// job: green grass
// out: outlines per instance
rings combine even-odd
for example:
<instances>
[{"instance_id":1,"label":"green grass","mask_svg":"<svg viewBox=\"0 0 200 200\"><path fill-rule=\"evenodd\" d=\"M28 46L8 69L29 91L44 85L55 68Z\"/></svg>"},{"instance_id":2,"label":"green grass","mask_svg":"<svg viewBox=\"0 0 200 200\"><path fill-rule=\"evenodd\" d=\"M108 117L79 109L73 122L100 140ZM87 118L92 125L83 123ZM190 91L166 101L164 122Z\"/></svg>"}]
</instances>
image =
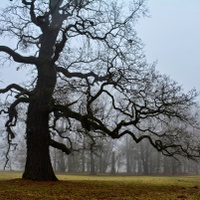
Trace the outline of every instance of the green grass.
<instances>
[{"instance_id":1,"label":"green grass","mask_svg":"<svg viewBox=\"0 0 200 200\"><path fill-rule=\"evenodd\" d=\"M151 199L160 200L191 199L200 200L200 176L189 176L167 177L136 176L108 176L64 175L57 175L60 181L56 182L39 182L27 181L20 179L22 173L10 172L0 172L0 200L9 200L13 199L28 200L89 200L138 200L146 200Z\"/></svg>"}]
</instances>

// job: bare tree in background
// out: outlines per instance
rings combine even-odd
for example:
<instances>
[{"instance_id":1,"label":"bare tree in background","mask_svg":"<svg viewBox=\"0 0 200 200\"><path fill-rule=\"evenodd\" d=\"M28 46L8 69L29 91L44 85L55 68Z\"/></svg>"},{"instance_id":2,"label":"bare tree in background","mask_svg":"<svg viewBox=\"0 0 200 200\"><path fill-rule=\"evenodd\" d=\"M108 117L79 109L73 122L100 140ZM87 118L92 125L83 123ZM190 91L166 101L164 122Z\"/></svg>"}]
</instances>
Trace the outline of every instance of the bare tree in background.
<instances>
[{"instance_id":1,"label":"bare tree in background","mask_svg":"<svg viewBox=\"0 0 200 200\"><path fill-rule=\"evenodd\" d=\"M31 85L27 86L15 84L11 84L0 90L2 94L8 93L14 97L9 104L6 98L0 113L8 115L5 125L8 133L8 144L12 145L12 140L15 136L14 128L18 121L18 108L20 104L27 104L26 127L27 153L26 164L23 178L33 180L57 180L52 168L49 152L49 145L69 154L73 148L69 137L71 132L78 133L75 126L82 126L90 138L93 133L107 135L115 139L128 133L137 144L146 138L154 148L166 155L172 156L179 154L191 158L199 157L199 140L192 143L192 132L186 132L197 125L197 117L190 111L196 106L194 100L197 95L194 89L185 95L179 86L168 78L160 75L155 71L154 67L147 64L142 51L142 44L136 34L134 26L137 21L146 11L144 0L123 1L85 0L42 0L21 0L13 0L8 7L1 11L0 18L1 26L0 30L1 36L12 40L15 45L13 49L7 46L0 46L0 51L3 57L0 62L5 65L12 62L21 64L19 70L25 66L34 72L30 76ZM68 146L53 140L52 133L68 138ZM166 127L175 121L177 125L176 134L171 134ZM65 128L69 132L63 131L57 128L60 119L65 120ZM94 104L104 98L104 103L96 110ZM63 92L63 98L57 98L56 92ZM106 118L100 115L103 108ZM65 96L70 102L64 101Z\"/></svg>"}]
</instances>

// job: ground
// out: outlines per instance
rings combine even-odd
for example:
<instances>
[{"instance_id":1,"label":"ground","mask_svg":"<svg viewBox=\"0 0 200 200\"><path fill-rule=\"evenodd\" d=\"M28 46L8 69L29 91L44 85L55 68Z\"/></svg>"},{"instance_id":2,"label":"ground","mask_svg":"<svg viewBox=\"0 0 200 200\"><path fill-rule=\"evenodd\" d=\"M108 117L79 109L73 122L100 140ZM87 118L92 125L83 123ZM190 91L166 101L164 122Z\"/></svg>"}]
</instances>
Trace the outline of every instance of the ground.
<instances>
[{"instance_id":1,"label":"ground","mask_svg":"<svg viewBox=\"0 0 200 200\"><path fill-rule=\"evenodd\" d=\"M0 200L38 200L109 200L147 200L151 199L158 200L193 199L197 200L200 199L200 176L187 176L165 177L137 176L103 176L57 175L60 181L56 182L39 182L27 181L20 179L21 173L16 173L0 172Z\"/></svg>"}]
</instances>

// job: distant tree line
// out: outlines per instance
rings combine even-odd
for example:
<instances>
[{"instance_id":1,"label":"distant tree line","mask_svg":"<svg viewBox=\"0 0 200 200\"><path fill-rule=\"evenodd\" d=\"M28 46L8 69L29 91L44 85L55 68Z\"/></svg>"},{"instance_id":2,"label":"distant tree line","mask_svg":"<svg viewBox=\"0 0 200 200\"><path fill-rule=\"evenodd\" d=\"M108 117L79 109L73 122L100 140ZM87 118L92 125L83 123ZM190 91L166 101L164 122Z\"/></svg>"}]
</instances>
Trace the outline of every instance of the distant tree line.
<instances>
[{"instance_id":1,"label":"distant tree line","mask_svg":"<svg viewBox=\"0 0 200 200\"><path fill-rule=\"evenodd\" d=\"M82 173L95 174L100 174L109 173L112 175L124 173L128 175L169 175L192 174L199 174L200 168L200 164L196 161L189 160L186 158L181 157L177 158L172 157L164 156L153 148L148 141L143 141L138 144L133 144L130 138L126 137L121 141L113 141L109 138L105 139L96 149L95 146L90 147L94 149L86 149L80 152L75 152L67 157L64 153L56 152L52 152L52 156L54 165L54 170L58 172Z\"/></svg>"},{"instance_id":2,"label":"distant tree line","mask_svg":"<svg viewBox=\"0 0 200 200\"><path fill-rule=\"evenodd\" d=\"M67 155L55 149L51 148L51 154L53 167L56 172L63 173L84 173L93 175L100 174L105 174L105 173L113 175L119 174L134 175L171 175L194 174L199 174L200 170L200 163L197 161L188 160L187 158L181 157L177 158L165 156L160 153L152 147L148 141L143 141L139 144L133 143L128 136L120 140L113 140L107 137L103 138L98 138L95 144L88 142L86 137L82 138L82 142L80 141L76 143L76 151L69 155ZM16 146L16 151L12 151L10 154L8 166L7 170L23 170L25 162L25 144L21 141L20 145ZM1 157L1 161L5 161L3 154ZM1 165L2 170L4 165ZM65 142L64 140L59 142ZM78 141L76 137L75 139Z\"/></svg>"}]
</instances>

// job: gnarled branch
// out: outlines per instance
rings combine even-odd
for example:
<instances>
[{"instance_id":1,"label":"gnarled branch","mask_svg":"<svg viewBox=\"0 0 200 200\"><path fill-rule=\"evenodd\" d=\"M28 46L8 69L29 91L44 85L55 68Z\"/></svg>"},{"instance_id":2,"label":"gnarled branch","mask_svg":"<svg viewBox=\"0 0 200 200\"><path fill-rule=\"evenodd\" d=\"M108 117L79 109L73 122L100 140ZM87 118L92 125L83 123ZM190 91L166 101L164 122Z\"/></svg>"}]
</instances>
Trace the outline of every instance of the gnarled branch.
<instances>
[{"instance_id":1,"label":"gnarled branch","mask_svg":"<svg viewBox=\"0 0 200 200\"><path fill-rule=\"evenodd\" d=\"M85 79L83 78L93 77L96 82L99 81L106 81L108 79L108 75L103 76L99 76L92 71L88 73L84 73L86 74L79 72L69 72L69 70L64 68L65 67L59 67L57 66L56 68L57 72L61 73L67 77L68 78L74 78L72 77L80 78Z\"/></svg>"},{"instance_id":2,"label":"gnarled branch","mask_svg":"<svg viewBox=\"0 0 200 200\"><path fill-rule=\"evenodd\" d=\"M22 94L26 94L29 95L30 93L30 92L17 84L11 84L9 85L5 88L4 89L0 89L0 93L5 93L13 89L20 91Z\"/></svg>"},{"instance_id":3,"label":"gnarled branch","mask_svg":"<svg viewBox=\"0 0 200 200\"><path fill-rule=\"evenodd\" d=\"M71 149L67 148L66 145L65 145L62 143L60 143L52 139L50 141L50 146L51 146L60 150L61 150L68 155L69 154L71 153Z\"/></svg>"},{"instance_id":4,"label":"gnarled branch","mask_svg":"<svg viewBox=\"0 0 200 200\"><path fill-rule=\"evenodd\" d=\"M39 59L35 57L31 56L28 57L20 55L20 54L15 52L15 51L10 48L6 46L0 46L0 52L3 52L9 54L14 60L15 61L19 63L32 64L37 65L39 63Z\"/></svg>"},{"instance_id":5,"label":"gnarled branch","mask_svg":"<svg viewBox=\"0 0 200 200\"><path fill-rule=\"evenodd\" d=\"M28 98L18 98L17 100L12 103L8 109L8 112L9 118L5 125L7 129L6 129L8 133L8 136L12 137L11 138L12 140L15 136L14 133L11 128L11 127L16 125L18 114L16 108L16 106L20 103L24 102L25 103L29 102Z\"/></svg>"}]
</instances>

